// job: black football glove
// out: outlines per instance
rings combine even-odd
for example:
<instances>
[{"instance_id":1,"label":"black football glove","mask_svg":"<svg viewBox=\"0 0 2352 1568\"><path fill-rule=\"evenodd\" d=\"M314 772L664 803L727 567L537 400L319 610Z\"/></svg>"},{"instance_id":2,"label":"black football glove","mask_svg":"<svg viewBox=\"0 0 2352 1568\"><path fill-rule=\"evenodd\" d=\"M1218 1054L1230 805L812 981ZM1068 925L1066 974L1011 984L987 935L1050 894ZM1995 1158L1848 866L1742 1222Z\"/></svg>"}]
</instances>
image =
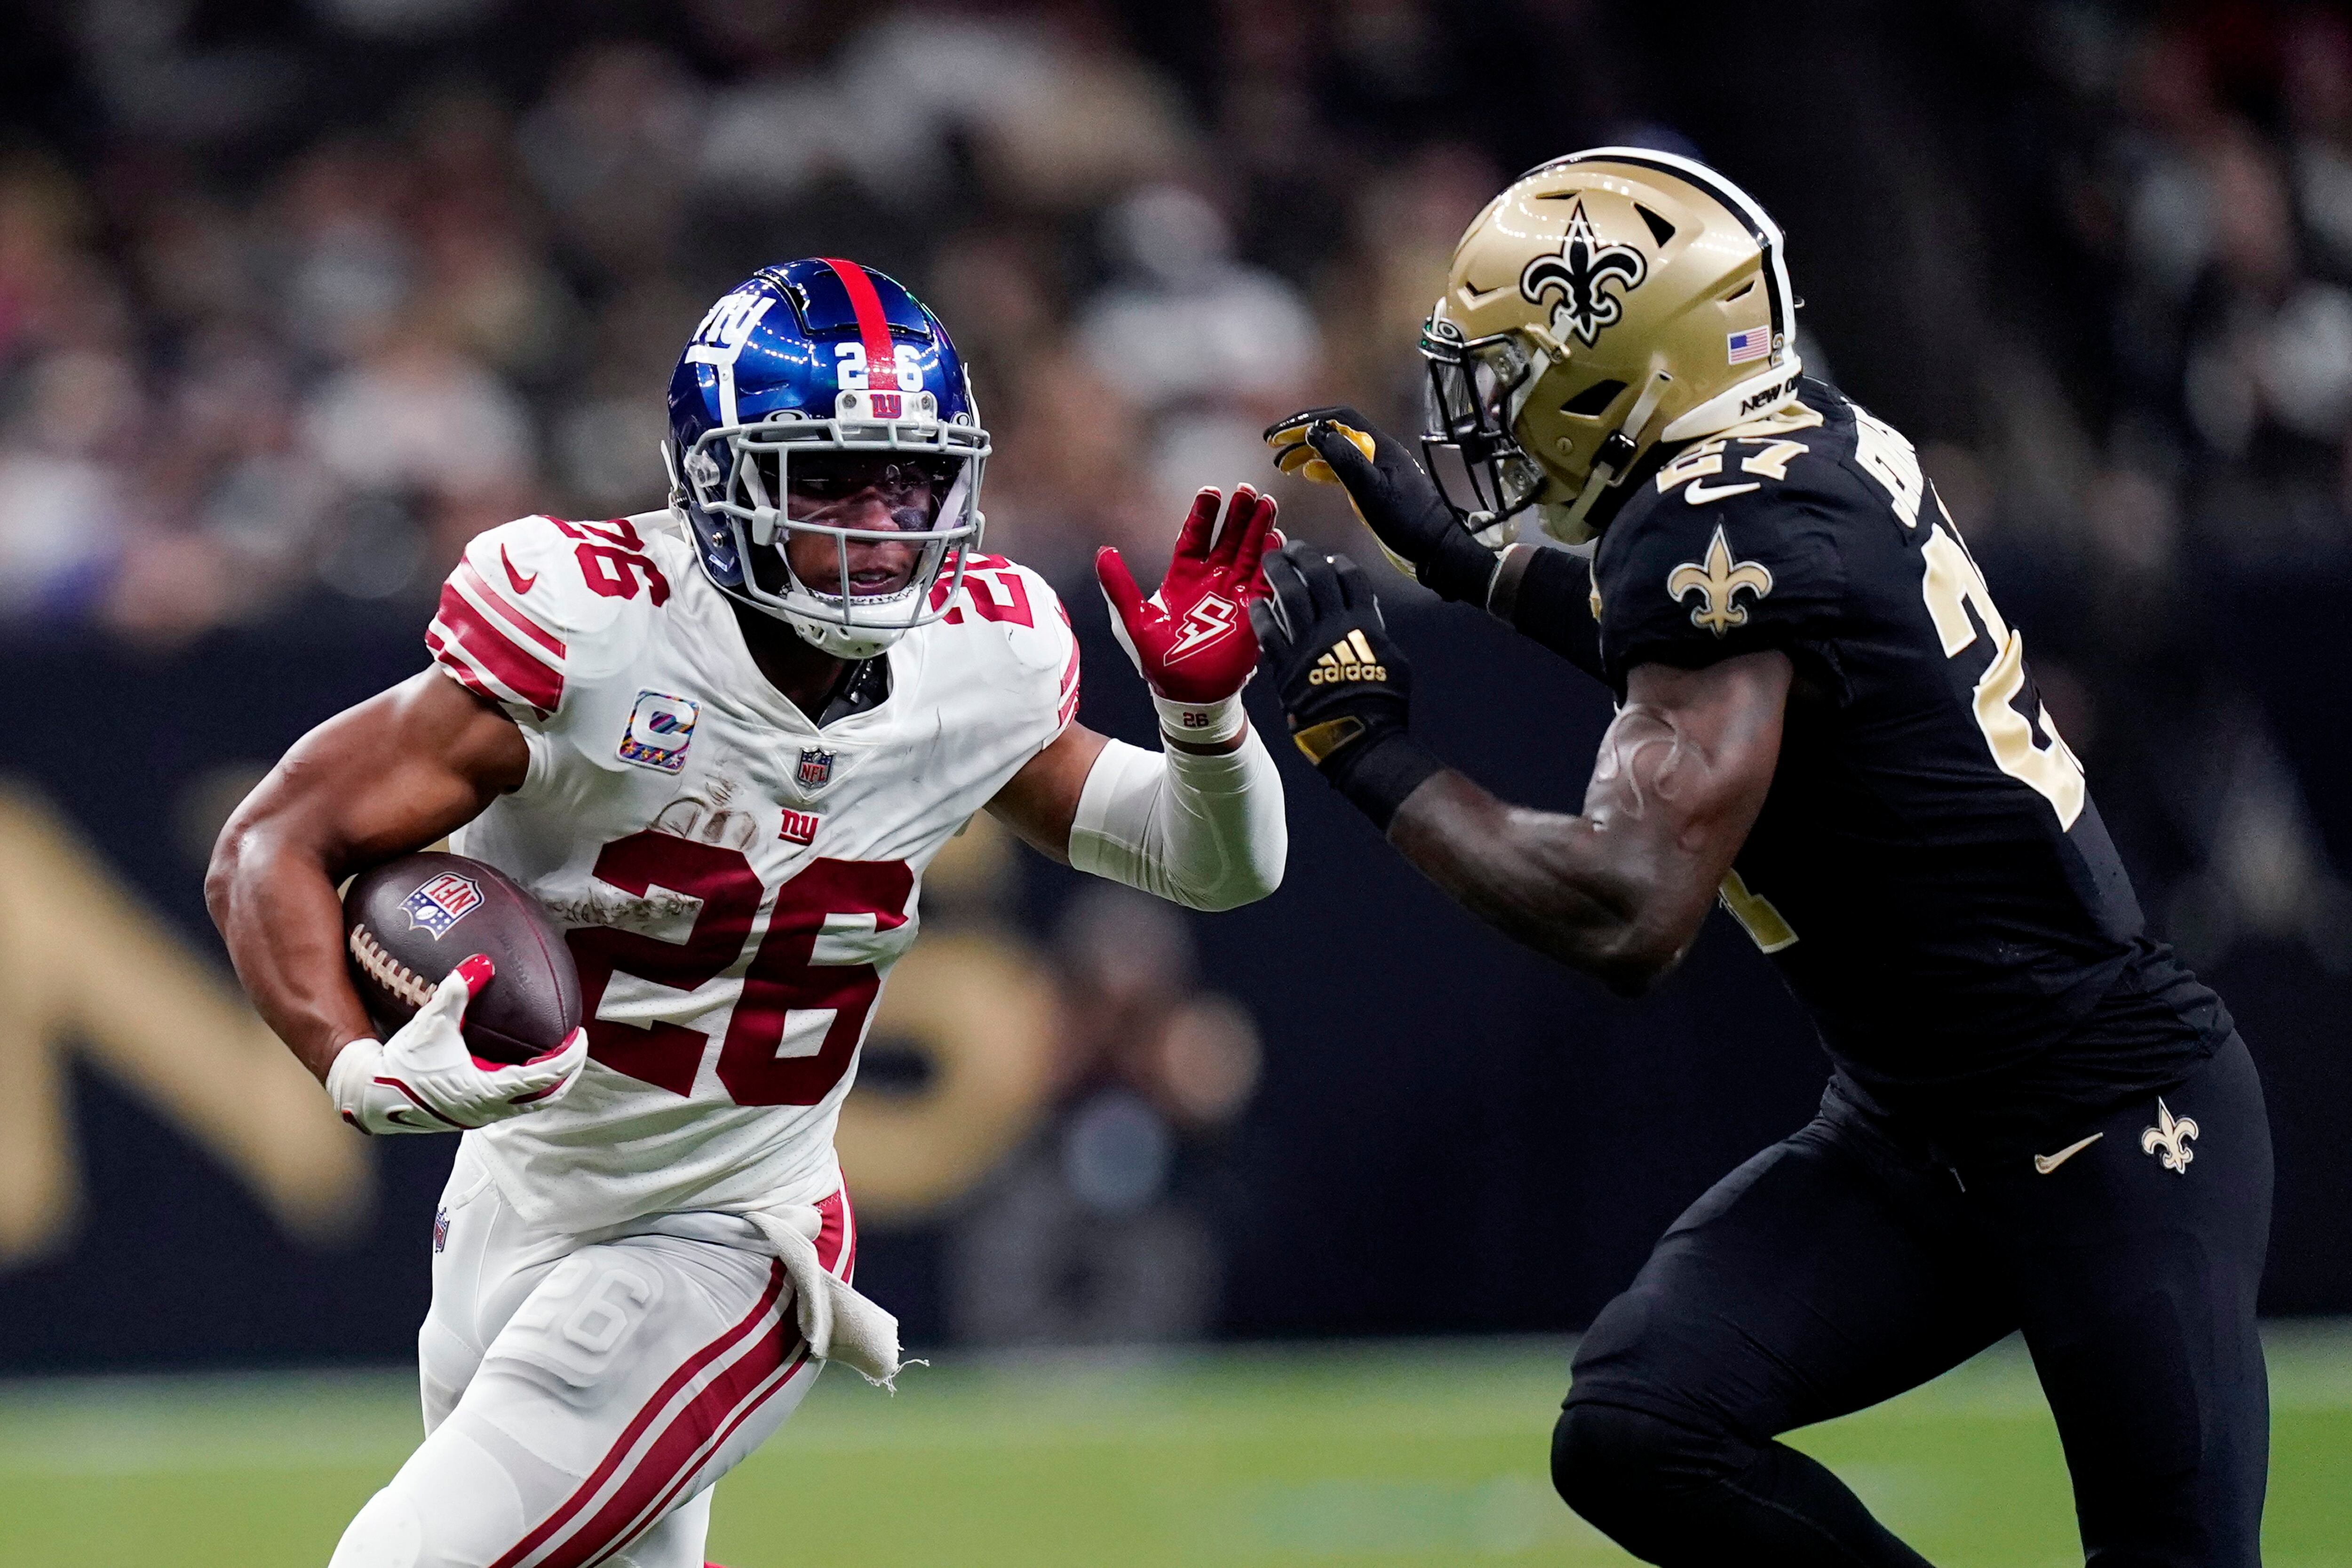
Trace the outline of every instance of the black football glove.
<instances>
[{"instance_id":1,"label":"black football glove","mask_svg":"<svg viewBox=\"0 0 2352 1568\"><path fill-rule=\"evenodd\" d=\"M1410 565L1420 582L1442 596L1484 607L1497 562L1496 553L1475 539L1404 445L1382 433L1353 407L1339 405L1304 410L1271 426L1265 434L1279 470L1318 482L1340 484L1360 518L1392 554Z\"/></svg>"},{"instance_id":2,"label":"black football glove","mask_svg":"<svg viewBox=\"0 0 2352 1568\"><path fill-rule=\"evenodd\" d=\"M1250 605L1265 667L1273 680L1297 747L1337 789L1364 810L1383 832L1406 796L1442 764L1411 741L1407 732L1412 670L1400 646L1388 635L1376 596L1361 569L1345 556L1331 556L1303 541L1266 556L1264 570L1274 595Z\"/></svg>"}]
</instances>

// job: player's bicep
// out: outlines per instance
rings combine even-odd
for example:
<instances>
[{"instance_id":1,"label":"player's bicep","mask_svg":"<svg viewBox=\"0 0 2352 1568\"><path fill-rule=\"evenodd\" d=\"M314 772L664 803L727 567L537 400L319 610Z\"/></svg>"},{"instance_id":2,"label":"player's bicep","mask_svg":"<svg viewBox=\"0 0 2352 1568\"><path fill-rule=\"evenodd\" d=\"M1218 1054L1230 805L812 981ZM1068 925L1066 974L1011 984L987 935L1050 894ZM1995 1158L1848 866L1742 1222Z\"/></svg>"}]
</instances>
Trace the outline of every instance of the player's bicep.
<instances>
[{"instance_id":1,"label":"player's bicep","mask_svg":"<svg viewBox=\"0 0 2352 1568\"><path fill-rule=\"evenodd\" d=\"M299 740L236 814L227 831L269 827L290 847L300 846L336 875L433 843L473 818L501 793L519 787L529 773L529 750L519 726L495 705L430 669L333 717Z\"/></svg>"},{"instance_id":2,"label":"player's bicep","mask_svg":"<svg viewBox=\"0 0 2352 1568\"><path fill-rule=\"evenodd\" d=\"M1059 863L1068 864L1071 830L1087 782L1108 739L1074 721L1016 773L990 803L987 810L1025 843Z\"/></svg>"},{"instance_id":3,"label":"player's bicep","mask_svg":"<svg viewBox=\"0 0 2352 1568\"><path fill-rule=\"evenodd\" d=\"M1697 670L1647 664L1630 672L1626 700L1601 744L1585 799L1584 817L1652 868L1664 908L1702 913L1759 813L1776 769L1792 666L1785 652L1767 650L1727 658Z\"/></svg>"}]
</instances>

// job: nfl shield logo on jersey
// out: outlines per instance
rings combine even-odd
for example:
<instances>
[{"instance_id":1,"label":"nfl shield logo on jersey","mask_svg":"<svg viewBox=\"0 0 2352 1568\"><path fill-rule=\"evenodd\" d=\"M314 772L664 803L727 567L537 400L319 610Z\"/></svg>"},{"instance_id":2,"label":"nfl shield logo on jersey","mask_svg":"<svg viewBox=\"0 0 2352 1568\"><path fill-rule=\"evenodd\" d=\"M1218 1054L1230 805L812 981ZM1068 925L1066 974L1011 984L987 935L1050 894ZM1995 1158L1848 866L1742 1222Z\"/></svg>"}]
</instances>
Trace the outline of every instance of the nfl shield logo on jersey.
<instances>
[{"instance_id":1,"label":"nfl shield logo on jersey","mask_svg":"<svg viewBox=\"0 0 2352 1568\"><path fill-rule=\"evenodd\" d=\"M449 1227L449 1217L447 1208L442 1207L436 1211L432 1230L432 1249L434 1253L440 1254L446 1251Z\"/></svg>"},{"instance_id":2,"label":"nfl shield logo on jersey","mask_svg":"<svg viewBox=\"0 0 2352 1568\"><path fill-rule=\"evenodd\" d=\"M413 928L425 929L436 941L483 900L479 887L474 880L450 872L437 876L410 894L403 904Z\"/></svg>"},{"instance_id":3,"label":"nfl shield logo on jersey","mask_svg":"<svg viewBox=\"0 0 2352 1568\"><path fill-rule=\"evenodd\" d=\"M640 691L617 751L622 761L674 774L682 769L698 714L698 702L650 690Z\"/></svg>"},{"instance_id":4,"label":"nfl shield logo on jersey","mask_svg":"<svg viewBox=\"0 0 2352 1568\"><path fill-rule=\"evenodd\" d=\"M804 748L800 753L796 779L801 789L813 791L824 788L830 781L835 755L821 748Z\"/></svg>"}]
</instances>

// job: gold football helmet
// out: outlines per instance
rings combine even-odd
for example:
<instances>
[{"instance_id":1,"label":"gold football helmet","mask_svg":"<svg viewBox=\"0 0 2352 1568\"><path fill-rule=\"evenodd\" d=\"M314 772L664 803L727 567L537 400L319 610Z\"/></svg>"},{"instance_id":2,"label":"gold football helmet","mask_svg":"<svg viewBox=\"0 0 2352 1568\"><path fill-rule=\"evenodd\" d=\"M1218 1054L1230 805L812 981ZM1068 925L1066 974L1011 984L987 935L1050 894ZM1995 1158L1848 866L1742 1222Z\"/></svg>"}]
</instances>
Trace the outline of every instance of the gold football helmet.
<instances>
[{"instance_id":1,"label":"gold football helmet","mask_svg":"<svg viewBox=\"0 0 2352 1568\"><path fill-rule=\"evenodd\" d=\"M1779 227L1754 200L1717 173L1691 160L1643 148L1610 147L1572 153L1531 170L1494 200L1465 232L1454 255L1447 288L1424 326L1421 347L1431 374L1431 414L1423 444L1427 465L1473 531L1493 541L1517 532L1516 518L1531 507L1548 533L1568 544L1590 538L1592 507L1654 445L1703 437L1773 411L1793 398L1801 365L1794 345L1794 307Z\"/></svg>"}]
</instances>

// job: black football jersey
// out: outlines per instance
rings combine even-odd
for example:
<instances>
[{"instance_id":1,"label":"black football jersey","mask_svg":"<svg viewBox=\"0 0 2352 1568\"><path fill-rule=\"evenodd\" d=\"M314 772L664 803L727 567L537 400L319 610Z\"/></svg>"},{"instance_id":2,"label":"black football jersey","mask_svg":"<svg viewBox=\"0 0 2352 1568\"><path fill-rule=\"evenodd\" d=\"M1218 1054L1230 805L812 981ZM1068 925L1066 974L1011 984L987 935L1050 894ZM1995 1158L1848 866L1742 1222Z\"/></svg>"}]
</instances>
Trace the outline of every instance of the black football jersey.
<instances>
[{"instance_id":1,"label":"black football jersey","mask_svg":"<svg viewBox=\"0 0 2352 1568\"><path fill-rule=\"evenodd\" d=\"M1906 438L1826 384L1806 380L1800 406L1671 454L1624 501L1593 554L1593 603L1605 675L1622 694L1628 671L1646 662L1694 668L1759 648L1785 649L1797 670L1776 773L1761 814L1722 887L1722 899L1811 1012L1840 1073L1871 1102L1958 1142L2031 1137L2076 1113L2177 1079L2231 1032L2220 1000L2153 939L2074 757L2038 698L2019 631L2007 624Z\"/></svg>"}]
</instances>

